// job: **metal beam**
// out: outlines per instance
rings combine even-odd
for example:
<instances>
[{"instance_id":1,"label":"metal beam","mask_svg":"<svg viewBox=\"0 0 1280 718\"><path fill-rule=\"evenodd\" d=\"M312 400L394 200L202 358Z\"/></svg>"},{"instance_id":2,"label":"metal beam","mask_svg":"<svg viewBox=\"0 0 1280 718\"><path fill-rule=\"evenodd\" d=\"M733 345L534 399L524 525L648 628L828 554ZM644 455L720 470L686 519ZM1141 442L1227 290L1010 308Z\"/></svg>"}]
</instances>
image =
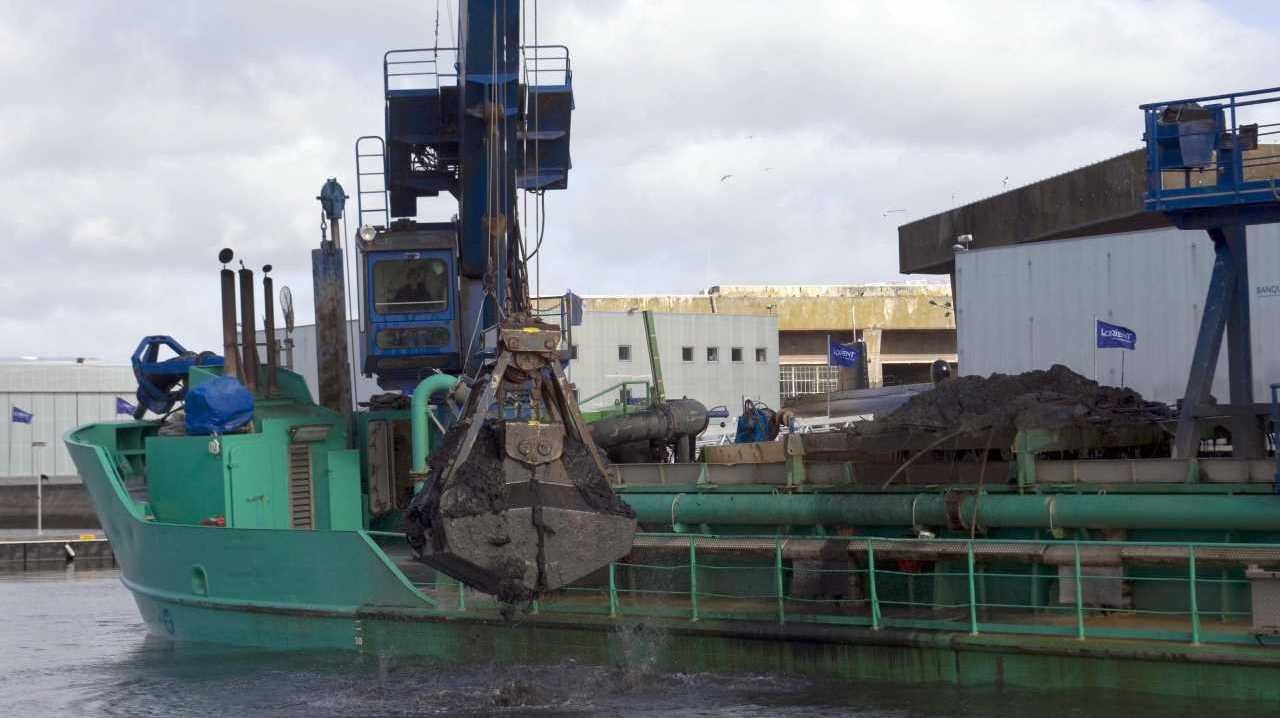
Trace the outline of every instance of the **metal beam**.
<instances>
[{"instance_id":1,"label":"metal beam","mask_svg":"<svg viewBox=\"0 0 1280 718\"><path fill-rule=\"evenodd\" d=\"M1226 288L1232 298L1228 305L1227 330L1230 401L1233 407L1245 407L1253 404L1253 382L1248 257L1245 225L1236 224L1221 228L1232 258L1234 281ZM1263 443L1256 417L1244 412L1234 412L1231 423L1233 456L1237 458L1260 458L1263 454Z\"/></svg>"},{"instance_id":2,"label":"metal beam","mask_svg":"<svg viewBox=\"0 0 1280 718\"><path fill-rule=\"evenodd\" d=\"M655 323L652 310L643 310L642 315L645 331L648 355L653 383L653 396L649 397L651 404L655 405L665 401L665 386L662 373Z\"/></svg>"},{"instance_id":3,"label":"metal beam","mask_svg":"<svg viewBox=\"0 0 1280 718\"><path fill-rule=\"evenodd\" d=\"M1174 444L1174 456L1181 458L1194 458L1198 452L1200 436L1195 415L1196 408L1208 400L1230 308L1235 295L1236 276L1232 252L1225 233L1221 227L1208 229L1215 251L1215 259L1182 404Z\"/></svg>"}]
</instances>

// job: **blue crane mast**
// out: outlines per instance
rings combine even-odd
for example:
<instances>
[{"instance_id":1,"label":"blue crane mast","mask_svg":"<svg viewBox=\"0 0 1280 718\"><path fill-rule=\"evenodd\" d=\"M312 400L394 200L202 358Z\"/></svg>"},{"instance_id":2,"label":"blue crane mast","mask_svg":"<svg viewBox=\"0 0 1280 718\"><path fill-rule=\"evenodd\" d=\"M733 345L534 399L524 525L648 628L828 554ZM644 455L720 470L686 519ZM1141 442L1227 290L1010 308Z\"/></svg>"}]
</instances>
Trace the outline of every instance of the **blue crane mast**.
<instances>
[{"instance_id":1,"label":"blue crane mast","mask_svg":"<svg viewBox=\"0 0 1280 718\"><path fill-rule=\"evenodd\" d=\"M458 47L391 50L384 55L385 138L363 137L357 141L359 289L363 311L360 354L363 372L388 389L408 390L425 374L436 370L456 374L478 367L481 356L495 350L491 329L501 317L528 308L529 298L516 204L517 188L538 193L566 188L570 165L569 140L573 95L568 50L563 46L520 46L520 8L518 0L465 0L460 7ZM457 198L458 212L453 222L417 222L419 201L444 194Z\"/></svg>"},{"instance_id":2,"label":"blue crane mast","mask_svg":"<svg viewBox=\"0 0 1280 718\"><path fill-rule=\"evenodd\" d=\"M529 293L526 247L520 232L515 200L517 188L540 193L567 187L572 87L568 50L562 46L520 46L520 0L460 0L458 48L394 50L384 54L385 138L363 137L356 140L358 219L356 286L361 308L360 359L363 373L385 389L416 394L412 405L424 407L433 388L451 388L463 405L438 451L428 457L416 408L411 476L418 487L404 517L408 540L418 560L507 602L525 601L584 577L631 551L635 514L613 492L603 457L579 411L573 389L563 374L564 311L559 325L544 322ZM345 307L339 223L346 196L332 179L320 196L332 234L313 255L322 403L337 411L350 411L350 393L343 399L324 385L345 382ZM418 221L419 202L447 194L457 199L458 214L449 222Z\"/></svg>"}]
</instances>

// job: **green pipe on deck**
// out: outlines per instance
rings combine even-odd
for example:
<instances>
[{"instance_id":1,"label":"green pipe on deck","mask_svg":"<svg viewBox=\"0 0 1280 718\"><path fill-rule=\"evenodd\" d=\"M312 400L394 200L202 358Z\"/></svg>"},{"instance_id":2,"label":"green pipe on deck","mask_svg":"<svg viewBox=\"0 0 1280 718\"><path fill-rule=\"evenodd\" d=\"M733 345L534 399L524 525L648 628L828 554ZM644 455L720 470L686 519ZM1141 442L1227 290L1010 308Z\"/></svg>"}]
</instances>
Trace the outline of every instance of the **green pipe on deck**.
<instances>
[{"instance_id":1,"label":"green pipe on deck","mask_svg":"<svg viewBox=\"0 0 1280 718\"><path fill-rule=\"evenodd\" d=\"M427 457L429 450L429 434L428 403L431 396L438 391L449 390L458 382L457 378L439 372L425 378L416 386L412 394L410 411L411 415L412 463L412 474L423 475L427 473Z\"/></svg>"},{"instance_id":2,"label":"green pipe on deck","mask_svg":"<svg viewBox=\"0 0 1280 718\"><path fill-rule=\"evenodd\" d=\"M1101 494L1014 495L986 494L978 507L978 523L984 527L1182 529L1280 530L1280 496ZM622 497L636 512L639 522L652 524L821 525L882 526L947 526L945 499L943 493L897 494L772 494L718 493L622 493ZM973 497L961 500L957 514L966 523L974 513Z\"/></svg>"},{"instance_id":3,"label":"green pipe on deck","mask_svg":"<svg viewBox=\"0 0 1280 718\"><path fill-rule=\"evenodd\" d=\"M787 525L841 524L858 525L912 525L912 507L914 502L918 525L937 525L945 520L945 500L941 494L923 494L915 501L916 494L771 494L625 493L621 496L636 512L640 523Z\"/></svg>"}]
</instances>

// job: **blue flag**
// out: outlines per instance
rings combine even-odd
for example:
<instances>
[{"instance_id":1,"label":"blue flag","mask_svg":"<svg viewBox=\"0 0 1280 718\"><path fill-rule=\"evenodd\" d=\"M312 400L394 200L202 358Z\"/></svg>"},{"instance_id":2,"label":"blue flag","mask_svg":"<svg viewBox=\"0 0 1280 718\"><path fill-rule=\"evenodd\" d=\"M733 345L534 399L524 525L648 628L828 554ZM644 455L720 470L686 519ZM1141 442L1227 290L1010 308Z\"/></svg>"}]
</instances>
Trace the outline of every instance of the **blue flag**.
<instances>
[{"instance_id":1,"label":"blue flag","mask_svg":"<svg viewBox=\"0 0 1280 718\"><path fill-rule=\"evenodd\" d=\"M832 366L851 367L855 367L859 365L860 357L859 347L855 344L844 344L836 342L829 342L828 357L828 365Z\"/></svg>"},{"instance_id":2,"label":"blue flag","mask_svg":"<svg viewBox=\"0 0 1280 718\"><path fill-rule=\"evenodd\" d=\"M33 419L33 414L23 410L15 406L16 407L12 407L11 417L11 421L17 423L31 424Z\"/></svg>"},{"instance_id":3,"label":"blue flag","mask_svg":"<svg viewBox=\"0 0 1280 718\"><path fill-rule=\"evenodd\" d=\"M116 399L116 403L115 414L124 414L132 416L137 408L134 405L118 397Z\"/></svg>"},{"instance_id":4,"label":"blue flag","mask_svg":"<svg viewBox=\"0 0 1280 718\"><path fill-rule=\"evenodd\" d=\"M1108 323L1101 320L1096 320L1096 348L1119 348L1131 350L1136 349L1136 333L1125 327Z\"/></svg>"}]
</instances>

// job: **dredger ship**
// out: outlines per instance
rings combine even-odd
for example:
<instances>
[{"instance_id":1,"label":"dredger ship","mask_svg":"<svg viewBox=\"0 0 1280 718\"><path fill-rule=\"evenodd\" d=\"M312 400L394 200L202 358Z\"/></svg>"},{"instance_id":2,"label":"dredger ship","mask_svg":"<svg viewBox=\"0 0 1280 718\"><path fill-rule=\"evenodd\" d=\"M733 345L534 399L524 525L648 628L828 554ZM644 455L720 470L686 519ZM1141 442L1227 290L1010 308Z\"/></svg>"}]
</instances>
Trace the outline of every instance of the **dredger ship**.
<instances>
[{"instance_id":1,"label":"dredger ship","mask_svg":"<svg viewBox=\"0 0 1280 718\"><path fill-rule=\"evenodd\" d=\"M567 188L574 78L565 46L520 45L520 2L471 0L460 9L459 47L390 51L383 58L386 134L357 141L358 236L343 236L346 193L332 180L319 196L329 232L312 254L321 396L313 398L301 376L280 366L271 277L263 277L265 357L260 358L254 273L221 254L223 354L193 353L165 335L145 338L135 356L141 413L137 421L83 426L65 438L146 625L161 637L283 649L341 648L380 654L420 654L459 660L620 662L643 639L660 669L801 672L864 680L1145 690L1171 695L1280 699L1280 499L1260 426L1252 455L1209 457L1198 450L1204 428L1190 409L1178 415L1054 369L1005 404L956 417L946 405L950 391L999 394L998 384L957 377L912 400L902 414L855 431L787 433L770 442L696 449L708 412L695 401L655 401L644 410L587 422L562 368L575 312L571 297L549 301L530 296L525 265L541 239L521 236L515 197ZM1233 246L1245 223L1276 220L1274 188L1244 172L1250 129L1236 125L1235 108L1277 98L1271 91L1147 105L1151 208L1215 236L1219 261L1198 349L1187 396L1205 390L1237 290L1230 275ZM387 391L367 408L353 411L350 356ZM460 213L452 223L418 222L416 204L443 193L457 198ZM361 329L353 349L345 332L349 276L354 276ZM1202 166L1206 151L1217 165L1208 181L1166 182Z\"/></svg>"}]
</instances>

